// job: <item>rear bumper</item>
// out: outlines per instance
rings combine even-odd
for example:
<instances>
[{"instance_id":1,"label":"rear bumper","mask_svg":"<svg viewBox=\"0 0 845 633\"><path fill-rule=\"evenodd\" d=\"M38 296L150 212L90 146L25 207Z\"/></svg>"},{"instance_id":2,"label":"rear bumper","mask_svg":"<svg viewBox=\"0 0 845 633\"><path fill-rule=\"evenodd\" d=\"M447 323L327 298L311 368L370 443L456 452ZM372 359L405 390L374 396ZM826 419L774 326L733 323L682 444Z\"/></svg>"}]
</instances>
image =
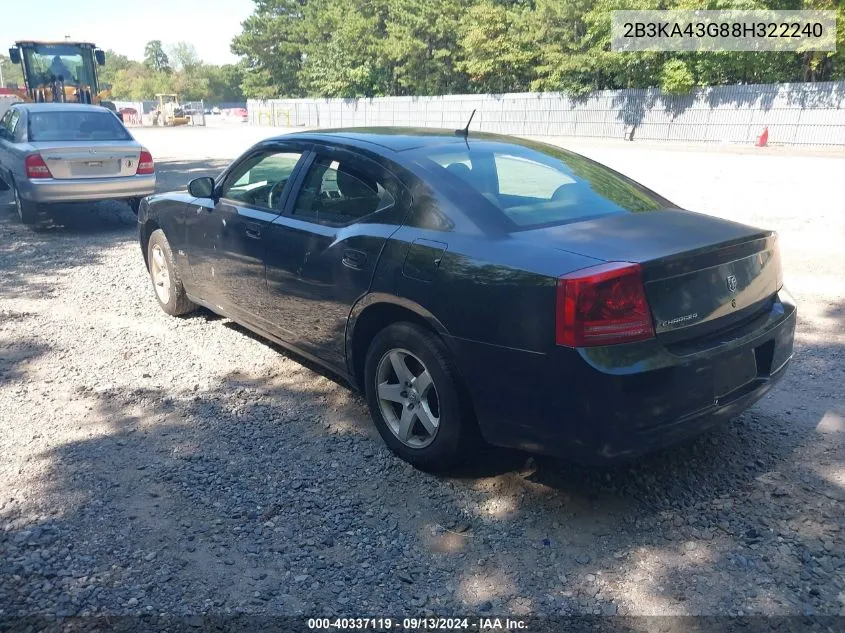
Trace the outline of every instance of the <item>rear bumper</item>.
<instances>
[{"instance_id":1,"label":"rear bumper","mask_svg":"<svg viewBox=\"0 0 845 633\"><path fill-rule=\"evenodd\" d=\"M556 348L550 354L536 354L453 339L483 436L493 444L567 457L584 462L605 462L629 459L677 444L741 413L766 394L781 379L792 356L797 308L784 292L769 312L718 340L694 349L668 349L656 339L632 344L583 349Z\"/></svg>"},{"instance_id":2,"label":"rear bumper","mask_svg":"<svg viewBox=\"0 0 845 633\"><path fill-rule=\"evenodd\" d=\"M22 197L36 202L49 203L119 199L142 197L152 194L155 190L156 180L155 174L149 175L106 178L74 179L50 179L22 180L18 183L19 190Z\"/></svg>"}]
</instances>

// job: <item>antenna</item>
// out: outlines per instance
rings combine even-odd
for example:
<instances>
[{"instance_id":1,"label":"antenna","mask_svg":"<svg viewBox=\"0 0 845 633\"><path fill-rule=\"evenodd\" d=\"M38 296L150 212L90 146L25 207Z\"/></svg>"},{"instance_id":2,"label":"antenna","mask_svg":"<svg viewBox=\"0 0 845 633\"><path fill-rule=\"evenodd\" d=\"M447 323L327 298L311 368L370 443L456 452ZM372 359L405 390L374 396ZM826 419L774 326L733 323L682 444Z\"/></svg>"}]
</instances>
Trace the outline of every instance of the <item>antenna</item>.
<instances>
[{"instance_id":1,"label":"antenna","mask_svg":"<svg viewBox=\"0 0 845 633\"><path fill-rule=\"evenodd\" d=\"M476 112L474 108L467 123L465 128L456 130L455 133L457 135L462 136L466 139L468 137L468 133L469 127L474 116Z\"/></svg>"}]
</instances>

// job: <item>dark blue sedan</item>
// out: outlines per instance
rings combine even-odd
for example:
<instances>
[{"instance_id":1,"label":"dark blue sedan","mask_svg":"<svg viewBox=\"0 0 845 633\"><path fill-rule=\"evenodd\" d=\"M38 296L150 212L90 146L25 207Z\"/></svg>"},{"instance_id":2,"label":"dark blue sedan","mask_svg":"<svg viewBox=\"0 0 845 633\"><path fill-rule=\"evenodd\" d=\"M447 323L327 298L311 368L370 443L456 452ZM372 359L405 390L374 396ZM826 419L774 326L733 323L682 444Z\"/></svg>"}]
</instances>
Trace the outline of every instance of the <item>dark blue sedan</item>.
<instances>
[{"instance_id":1,"label":"dark blue sedan","mask_svg":"<svg viewBox=\"0 0 845 633\"><path fill-rule=\"evenodd\" d=\"M288 135L259 142L217 177L192 180L187 191L147 197L139 211L140 243L158 301L167 314L182 315L202 305L331 370L364 393L379 434L398 455L420 467L439 468L459 460L479 437L496 445L596 461L633 457L689 438L753 405L782 377L793 352L796 306L784 289L776 233L679 209L662 197L598 163L559 148L510 137L431 130L381 128L329 130Z\"/></svg>"}]
</instances>

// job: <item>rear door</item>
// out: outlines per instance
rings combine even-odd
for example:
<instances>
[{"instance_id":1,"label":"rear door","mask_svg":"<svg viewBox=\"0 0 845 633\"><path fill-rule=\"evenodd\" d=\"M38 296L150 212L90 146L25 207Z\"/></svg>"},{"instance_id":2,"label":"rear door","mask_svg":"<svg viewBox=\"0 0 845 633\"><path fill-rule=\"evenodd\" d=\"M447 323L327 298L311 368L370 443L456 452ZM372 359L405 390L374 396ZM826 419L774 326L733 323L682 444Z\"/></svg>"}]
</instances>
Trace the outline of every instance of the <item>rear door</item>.
<instances>
[{"instance_id":1,"label":"rear door","mask_svg":"<svg viewBox=\"0 0 845 633\"><path fill-rule=\"evenodd\" d=\"M398 229L408 207L409 195L396 178L382 166L351 151L323 147L316 149L281 216L275 219L268 229L267 276L271 305L267 318L273 322L277 335L294 344L303 351L337 367L345 368L344 340L347 319L353 304L368 291L382 249L388 237Z\"/></svg>"},{"instance_id":2,"label":"rear door","mask_svg":"<svg viewBox=\"0 0 845 633\"><path fill-rule=\"evenodd\" d=\"M11 181L10 174L12 153L11 152L11 144L13 141L9 126L13 110L11 109L6 111L0 119L0 190L4 189L3 184L9 185Z\"/></svg>"},{"instance_id":3,"label":"rear door","mask_svg":"<svg viewBox=\"0 0 845 633\"><path fill-rule=\"evenodd\" d=\"M225 175L217 190L218 199L197 199L188 209L186 217L186 232L188 259L194 283L201 298L232 313L236 313L250 320L259 319L266 312L267 292L264 270L264 259L268 227L280 213L292 184L291 180L306 153L302 144L286 143L256 151L246 156Z\"/></svg>"}]
</instances>

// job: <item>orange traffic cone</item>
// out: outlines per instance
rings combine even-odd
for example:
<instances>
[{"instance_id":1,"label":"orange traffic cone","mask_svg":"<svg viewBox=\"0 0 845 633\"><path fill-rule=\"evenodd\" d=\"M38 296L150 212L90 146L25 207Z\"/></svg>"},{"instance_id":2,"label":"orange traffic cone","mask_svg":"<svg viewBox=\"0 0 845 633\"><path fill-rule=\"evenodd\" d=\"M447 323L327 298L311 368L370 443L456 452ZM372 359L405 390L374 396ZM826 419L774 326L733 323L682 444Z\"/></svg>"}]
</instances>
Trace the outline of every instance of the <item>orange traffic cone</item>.
<instances>
[{"instance_id":1,"label":"orange traffic cone","mask_svg":"<svg viewBox=\"0 0 845 633\"><path fill-rule=\"evenodd\" d=\"M758 138L756 145L758 147L763 147L767 146L768 139L769 135L768 127L766 126L761 134Z\"/></svg>"}]
</instances>

